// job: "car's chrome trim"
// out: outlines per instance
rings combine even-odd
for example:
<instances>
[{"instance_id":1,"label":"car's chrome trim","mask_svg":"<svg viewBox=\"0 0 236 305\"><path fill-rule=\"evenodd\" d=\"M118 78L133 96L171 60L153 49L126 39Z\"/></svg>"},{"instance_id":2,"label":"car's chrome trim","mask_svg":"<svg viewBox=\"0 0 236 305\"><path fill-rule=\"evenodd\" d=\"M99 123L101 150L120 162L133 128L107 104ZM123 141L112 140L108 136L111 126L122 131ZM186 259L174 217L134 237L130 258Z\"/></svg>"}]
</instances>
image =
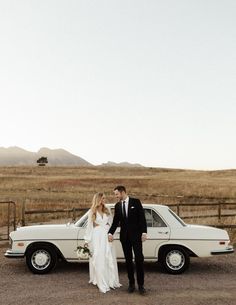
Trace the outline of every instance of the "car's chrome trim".
<instances>
[{"instance_id":1,"label":"car's chrome trim","mask_svg":"<svg viewBox=\"0 0 236 305\"><path fill-rule=\"evenodd\" d=\"M22 258L24 257L24 253L20 252L13 252L13 251L9 249L5 252L4 256L8 258Z\"/></svg>"},{"instance_id":2,"label":"car's chrome trim","mask_svg":"<svg viewBox=\"0 0 236 305\"><path fill-rule=\"evenodd\" d=\"M78 258L65 258L66 261L71 262L89 262L89 259L82 260L78 260ZM158 258L154 256L152 257L144 257L145 260L156 261L157 259ZM117 257L117 261L120 262L125 262L125 258L123 257Z\"/></svg>"},{"instance_id":3,"label":"car's chrome trim","mask_svg":"<svg viewBox=\"0 0 236 305\"><path fill-rule=\"evenodd\" d=\"M198 239L196 238L192 239L194 238L190 239L184 238L173 239L175 238L170 238L170 241L174 240L175 241L180 241L184 240L191 241L200 241L198 240L203 241L219 241L219 239L220 238L215 239L211 239L199 238ZM227 239L220 239L222 241L230 241ZM159 238L158 239L159 241Z\"/></svg>"},{"instance_id":4,"label":"car's chrome trim","mask_svg":"<svg viewBox=\"0 0 236 305\"><path fill-rule=\"evenodd\" d=\"M49 241L59 241L57 240L64 241L84 241L84 239L83 238L77 239L65 239L57 238L59 239L53 238L51 239L26 239L14 240L14 242L29 241L42 241L40 242ZM205 241L219 241L219 239L204 239L196 238L192 239L182 238L174 239L176 238L168 238L168 241L200 241L198 240ZM167 238L148 238L147 241L150 240L167 240ZM221 239L221 241L228 241L228 239ZM118 238L114 238L114 240L119 240L119 236Z\"/></svg>"},{"instance_id":5,"label":"car's chrome trim","mask_svg":"<svg viewBox=\"0 0 236 305\"><path fill-rule=\"evenodd\" d=\"M233 247L229 247L223 250L219 250L211 251L211 255L221 255L234 253L234 249Z\"/></svg>"},{"instance_id":6,"label":"car's chrome trim","mask_svg":"<svg viewBox=\"0 0 236 305\"><path fill-rule=\"evenodd\" d=\"M56 240L57 242L57 240L66 241L78 241L79 239L64 239L60 238L56 239L55 238L51 239L19 239L21 240L15 239L14 242L29 241L38 241L42 242L47 241L52 241ZM80 239L82 240L83 240L85 239Z\"/></svg>"}]
</instances>

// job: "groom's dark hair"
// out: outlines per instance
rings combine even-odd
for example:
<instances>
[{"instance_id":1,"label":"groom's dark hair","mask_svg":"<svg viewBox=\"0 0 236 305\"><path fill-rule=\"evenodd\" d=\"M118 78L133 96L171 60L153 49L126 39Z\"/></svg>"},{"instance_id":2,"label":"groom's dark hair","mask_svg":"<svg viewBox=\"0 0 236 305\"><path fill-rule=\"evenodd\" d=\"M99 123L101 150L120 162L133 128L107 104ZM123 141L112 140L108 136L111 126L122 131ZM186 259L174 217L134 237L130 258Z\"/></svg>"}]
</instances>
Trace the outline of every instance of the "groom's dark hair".
<instances>
[{"instance_id":1,"label":"groom's dark hair","mask_svg":"<svg viewBox=\"0 0 236 305\"><path fill-rule=\"evenodd\" d=\"M119 185L115 187L114 190L115 191L116 190L120 192L124 191L126 194L126 188L124 187L125 186Z\"/></svg>"}]
</instances>

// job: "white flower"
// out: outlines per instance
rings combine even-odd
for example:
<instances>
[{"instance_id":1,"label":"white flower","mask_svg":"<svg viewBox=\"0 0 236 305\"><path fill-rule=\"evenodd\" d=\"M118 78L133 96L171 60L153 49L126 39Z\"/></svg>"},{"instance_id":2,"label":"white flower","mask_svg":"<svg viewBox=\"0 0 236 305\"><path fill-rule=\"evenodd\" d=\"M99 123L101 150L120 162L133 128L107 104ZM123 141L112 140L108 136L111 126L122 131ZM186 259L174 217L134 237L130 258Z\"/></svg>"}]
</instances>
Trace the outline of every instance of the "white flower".
<instances>
[{"instance_id":1,"label":"white flower","mask_svg":"<svg viewBox=\"0 0 236 305\"><path fill-rule=\"evenodd\" d=\"M77 255L78 259L83 260L88 260L90 256L92 256L90 251L88 247L84 247L80 246L77 249Z\"/></svg>"}]
</instances>

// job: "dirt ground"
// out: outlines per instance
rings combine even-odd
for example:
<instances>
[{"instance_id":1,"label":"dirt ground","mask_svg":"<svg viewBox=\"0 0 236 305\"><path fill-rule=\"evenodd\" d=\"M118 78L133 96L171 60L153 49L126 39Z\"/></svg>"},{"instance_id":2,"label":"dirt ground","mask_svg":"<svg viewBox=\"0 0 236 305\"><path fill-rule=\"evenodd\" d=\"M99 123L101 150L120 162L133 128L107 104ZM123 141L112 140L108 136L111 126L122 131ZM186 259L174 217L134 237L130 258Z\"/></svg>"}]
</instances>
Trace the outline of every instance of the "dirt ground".
<instances>
[{"instance_id":1,"label":"dirt ground","mask_svg":"<svg viewBox=\"0 0 236 305\"><path fill-rule=\"evenodd\" d=\"M100 293L96 287L88 284L88 263L79 264L75 263L60 262L55 270L46 275L35 275L29 272L25 264L24 259L8 259L4 257L4 253L8 246L6 243L0 243L0 305L7 305L13 304L36 305L84 305L101 304L106 305L115 304L170 305L236 305L236 254L224 256L219 256L211 258L193 258L188 271L181 275L170 275L162 272L161 268L157 264L151 263L145 263L145 284L147 291L146 296L140 296L136 290L133 294L127 294L127 278L124 264L119 264L120 282L124 285L120 288L109 292L105 294Z\"/></svg>"}]
</instances>

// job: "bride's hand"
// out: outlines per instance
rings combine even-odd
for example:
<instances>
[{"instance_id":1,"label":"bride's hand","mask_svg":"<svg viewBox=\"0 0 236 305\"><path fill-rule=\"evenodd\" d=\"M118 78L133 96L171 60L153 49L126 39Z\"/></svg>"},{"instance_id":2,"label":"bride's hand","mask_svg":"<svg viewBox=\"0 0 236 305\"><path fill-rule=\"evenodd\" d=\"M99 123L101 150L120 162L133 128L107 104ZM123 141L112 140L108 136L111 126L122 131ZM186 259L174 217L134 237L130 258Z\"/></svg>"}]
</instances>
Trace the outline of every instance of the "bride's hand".
<instances>
[{"instance_id":1,"label":"bride's hand","mask_svg":"<svg viewBox=\"0 0 236 305\"><path fill-rule=\"evenodd\" d=\"M108 234L108 240L109 242L113 242L113 235L112 234Z\"/></svg>"}]
</instances>

